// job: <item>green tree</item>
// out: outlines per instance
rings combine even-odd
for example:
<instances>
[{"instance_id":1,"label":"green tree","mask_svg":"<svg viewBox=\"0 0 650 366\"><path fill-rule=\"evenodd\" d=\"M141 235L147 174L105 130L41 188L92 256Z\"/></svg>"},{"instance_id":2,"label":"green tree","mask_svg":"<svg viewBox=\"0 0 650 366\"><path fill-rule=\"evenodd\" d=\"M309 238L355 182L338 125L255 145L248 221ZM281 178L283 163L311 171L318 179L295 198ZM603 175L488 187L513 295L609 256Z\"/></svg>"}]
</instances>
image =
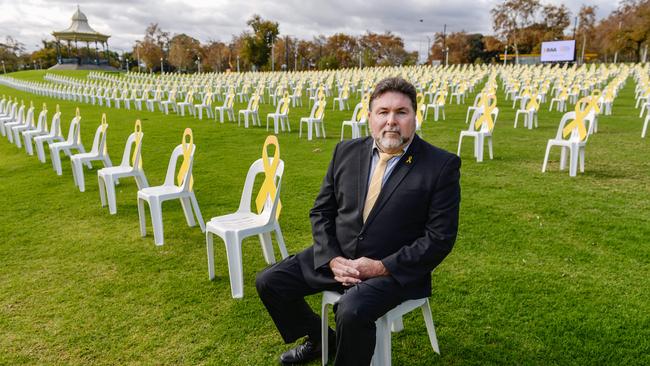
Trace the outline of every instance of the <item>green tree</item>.
<instances>
[{"instance_id":1,"label":"green tree","mask_svg":"<svg viewBox=\"0 0 650 366\"><path fill-rule=\"evenodd\" d=\"M257 69L259 69L270 61L271 47L277 38L279 31L279 23L263 19L258 15L253 15L253 17L246 22L252 28L252 32L245 32L242 34L243 44L241 51L242 57Z\"/></svg>"}]
</instances>

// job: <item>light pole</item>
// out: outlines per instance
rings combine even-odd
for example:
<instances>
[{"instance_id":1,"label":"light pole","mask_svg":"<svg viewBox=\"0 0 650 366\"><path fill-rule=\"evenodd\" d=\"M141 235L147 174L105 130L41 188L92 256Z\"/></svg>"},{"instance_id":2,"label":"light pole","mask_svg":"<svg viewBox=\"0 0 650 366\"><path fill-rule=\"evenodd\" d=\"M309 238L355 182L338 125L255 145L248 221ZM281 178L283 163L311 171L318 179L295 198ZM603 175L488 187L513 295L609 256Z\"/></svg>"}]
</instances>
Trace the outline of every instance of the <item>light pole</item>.
<instances>
[{"instance_id":1,"label":"light pole","mask_svg":"<svg viewBox=\"0 0 650 366\"><path fill-rule=\"evenodd\" d=\"M507 61L508 49L508 45L506 45L505 48L504 61L503 65L505 66Z\"/></svg>"},{"instance_id":2,"label":"light pole","mask_svg":"<svg viewBox=\"0 0 650 366\"><path fill-rule=\"evenodd\" d=\"M6 74L5 61L3 60L1 61L3 69L3 73Z\"/></svg>"},{"instance_id":3,"label":"light pole","mask_svg":"<svg viewBox=\"0 0 650 366\"><path fill-rule=\"evenodd\" d=\"M449 47L446 47L445 50L445 66L448 66L448 61L449 51Z\"/></svg>"},{"instance_id":4,"label":"light pole","mask_svg":"<svg viewBox=\"0 0 650 366\"><path fill-rule=\"evenodd\" d=\"M239 74L240 70L240 57L241 56L237 55L237 71Z\"/></svg>"},{"instance_id":5,"label":"light pole","mask_svg":"<svg viewBox=\"0 0 650 366\"><path fill-rule=\"evenodd\" d=\"M126 58L126 72L128 73L130 69L129 66L129 60L130 59Z\"/></svg>"},{"instance_id":6,"label":"light pole","mask_svg":"<svg viewBox=\"0 0 650 366\"><path fill-rule=\"evenodd\" d=\"M36 62L37 61L33 60L33 69L36 70Z\"/></svg>"},{"instance_id":7,"label":"light pole","mask_svg":"<svg viewBox=\"0 0 650 366\"><path fill-rule=\"evenodd\" d=\"M160 60L161 66L161 75L162 75L164 71L163 63L163 59L161 56Z\"/></svg>"},{"instance_id":8,"label":"light pole","mask_svg":"<svg viewBox=\"0 0 650 366\"><path fill-rule=\"evenodd\" d=\"M139 54L139 49L140 45L139 42L136 42L136 53L138 65L138 72L141 72L141 64Z\"/></svg>"},{"instance_id":9,"label":"light pole","mask_svg":"<svg viewBox=\"0 0 650 366\"><path fill-rule=\"evenodd\" d=\"M197 56L197 61L198 73L201 73L201 61L200 56Z\"/></svg>"},{"instance_id":10,"label":"light pole","mask_svg":"<svg viewBox=\"0 0 650 366\"><path fill-rule=\"evenodd\" d=\"M431 50L431 38L427 35L426 34L427 41L428 39L427 48L427 58L425 62L426 63L428 64L430 56Z\"/></svg>"}]
</instances>

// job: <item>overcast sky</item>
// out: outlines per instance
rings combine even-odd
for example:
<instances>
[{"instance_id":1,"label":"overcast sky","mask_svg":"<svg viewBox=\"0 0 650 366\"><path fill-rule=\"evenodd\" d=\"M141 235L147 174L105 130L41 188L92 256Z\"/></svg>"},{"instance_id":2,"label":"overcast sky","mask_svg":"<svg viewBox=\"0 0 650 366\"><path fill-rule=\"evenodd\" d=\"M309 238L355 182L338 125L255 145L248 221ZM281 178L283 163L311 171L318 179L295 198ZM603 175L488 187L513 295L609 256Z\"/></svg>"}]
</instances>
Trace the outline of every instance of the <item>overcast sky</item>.
<instances>
[{"instance_id":1,"label":"overcast sky","mask_svg":"<svg viewBox=\"0 0 650 366\"><path fill-rule=\"evenodd\" d=\"M24 44L29 52L39 48L41 39L53 39L50 32L62 30L68 27L78 4L89 19L90 24L96 31L111 35L109 46L115 50L130 50L135 40L142 38L147 25L154 22L172 34L185 33L204 42L211 40L229 41L232 34L239 34L247 28L246 21L254 14L279 22L281 34L307 39L320 34L329 35L339 32L355 35L364 34L367 30L380 33L389 30L402 37L408 50L426 53L427 36L432 37L433 33L441 31L446 22L448 32L463 31L488 34L493 32L489 10L502 1L490 0L279 0L272 1L254 0L239 1L229 0L200 0L188 1L166 0L69 1L63 0L0 0L0 43L4 41L9 34ZM596 5L598 18L606 17L617 5L618 1L593 0L542 0L542 3L567 4L574 17L581 4Z\"/></svg>"}]
</instances>

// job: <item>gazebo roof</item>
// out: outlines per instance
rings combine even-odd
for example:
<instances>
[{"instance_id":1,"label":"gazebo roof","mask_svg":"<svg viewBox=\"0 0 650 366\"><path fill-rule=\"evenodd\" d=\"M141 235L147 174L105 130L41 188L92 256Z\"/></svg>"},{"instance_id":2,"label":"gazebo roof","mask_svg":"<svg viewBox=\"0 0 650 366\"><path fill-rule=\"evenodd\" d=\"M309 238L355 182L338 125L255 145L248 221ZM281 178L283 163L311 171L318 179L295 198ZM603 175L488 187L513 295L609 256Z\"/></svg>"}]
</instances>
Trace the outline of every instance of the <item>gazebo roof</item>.
<instances>
[{"instance_id":1,"label":"gazebo roof","mask_svg":"<svg viewBox=\"0 0 650 366\"><path fill-rule=\"evenodd\" d=\"M88 20L85 14L81 12L78 5L76 12L72 15L72 23L67 29L52 33L54 37L60 40L83 41L97 41L106 42L110 36L102 34L96 31L88 25Z\"/></svg>"}]
</instances>

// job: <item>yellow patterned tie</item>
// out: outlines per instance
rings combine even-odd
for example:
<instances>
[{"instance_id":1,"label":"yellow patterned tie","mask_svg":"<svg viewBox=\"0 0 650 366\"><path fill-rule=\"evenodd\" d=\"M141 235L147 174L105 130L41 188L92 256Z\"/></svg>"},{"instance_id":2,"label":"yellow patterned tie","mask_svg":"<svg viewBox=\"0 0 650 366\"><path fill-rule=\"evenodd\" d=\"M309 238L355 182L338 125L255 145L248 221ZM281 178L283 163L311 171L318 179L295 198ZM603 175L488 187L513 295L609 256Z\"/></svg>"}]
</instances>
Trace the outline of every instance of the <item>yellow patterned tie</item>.
<instances>
[{"instance_id":1,"label":"yellow patterned tie","mask_svg":"<svg viewBox=\"0 0 650 366\"><path fill-rule=\"evenodd\" d=\"M364 224L367 219L372 209L375 204L381 190L383 180L384 176L389 160L394 157L402 154L391 154L379 152L379 159L376 166L371 179L369 186L363 213L363 218Z\"/></svg>"}]
</instances>

